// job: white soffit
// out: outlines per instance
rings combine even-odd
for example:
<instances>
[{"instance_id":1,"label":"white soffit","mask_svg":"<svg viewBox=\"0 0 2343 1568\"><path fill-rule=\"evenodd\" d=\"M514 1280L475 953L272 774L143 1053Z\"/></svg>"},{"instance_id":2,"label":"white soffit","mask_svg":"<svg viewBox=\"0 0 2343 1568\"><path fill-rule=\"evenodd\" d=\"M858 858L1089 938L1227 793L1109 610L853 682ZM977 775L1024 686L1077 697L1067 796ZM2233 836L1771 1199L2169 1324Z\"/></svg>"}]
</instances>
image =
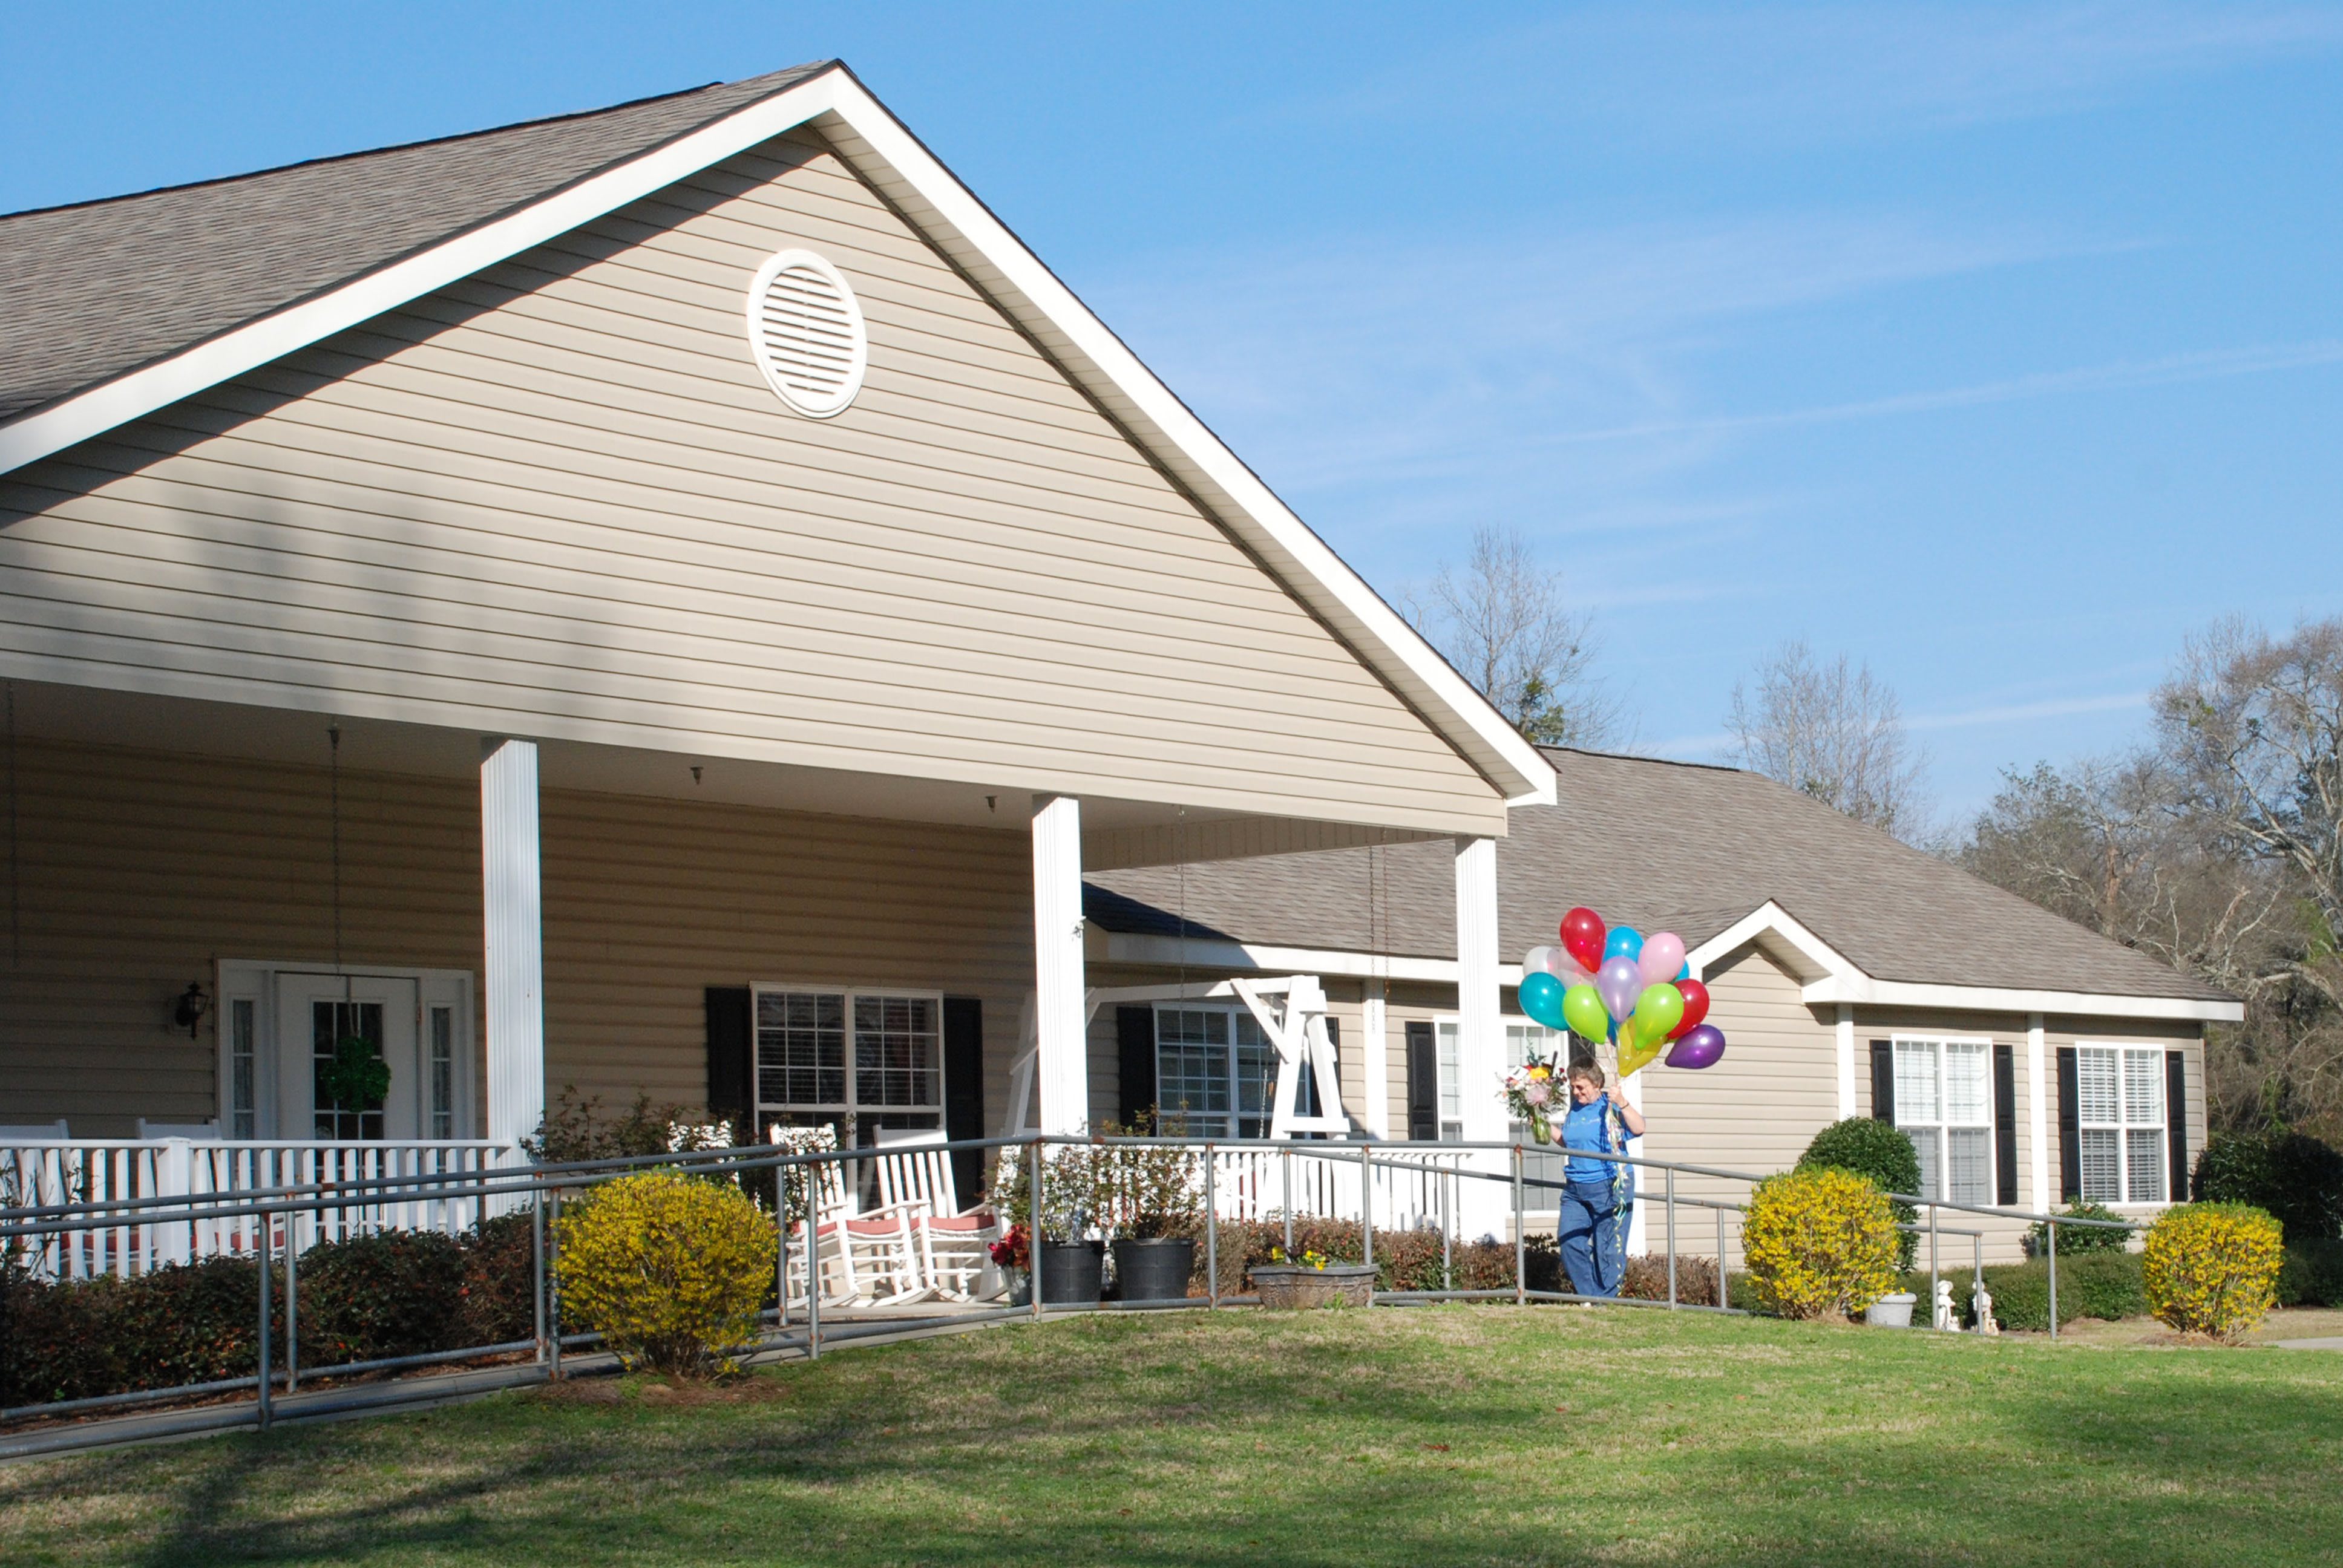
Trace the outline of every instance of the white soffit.
<instances>
[{"instance_id":1,"label":"white soffit","mask_svg":"<svg viewBox=\"0 0 2343 1568\"><path fill-rule=\"evenodd\" d=\"M0 475L104 432L456 282L799 126L811 126L1007 313L1151 456L1496 786L1509 805L1555 803L1554 768L1183 405L1012 233L840 65L836 66L538 201L350 282L0 427Z\"/></svg>"}]
</instances>

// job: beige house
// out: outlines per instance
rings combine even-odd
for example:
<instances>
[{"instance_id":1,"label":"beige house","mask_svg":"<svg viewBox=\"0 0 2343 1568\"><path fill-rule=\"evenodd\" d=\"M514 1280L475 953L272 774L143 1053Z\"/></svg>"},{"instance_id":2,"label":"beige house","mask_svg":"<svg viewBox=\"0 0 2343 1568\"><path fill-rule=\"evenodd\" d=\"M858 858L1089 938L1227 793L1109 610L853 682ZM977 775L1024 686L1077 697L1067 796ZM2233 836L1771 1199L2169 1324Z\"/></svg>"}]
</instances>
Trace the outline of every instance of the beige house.
<instances>
[{"instance_id":1,"label":"beige house","mask_svg":"<svg viewBox=\"0 0 2343 1568\"><path fill-rule=\"evenodd\" d=\"M1071 1131L1091 1115L1081 878L1096 869L1409 840L1437 860L1467 1058L1501 1054L1494 847L1515 809L1554 799L1554 770L1173 397L842 65L833 62L554 120L0 219L0 675L6 682L7 952L0 1003L0 1121L13 1137L129 1138L156 1122L235 1141L514 1141L537 1128L550 1090L708 1104L719 1116L983 1131L1001 1121L1022 1017L1030 1016L1041 1124ZM389 1063L388 1092L352 1106L327 1088L335 1051L355 1035Z\"/></svg>"},{"instance_id":2,"label":"beige house","mask_svg":"<svg viewBox=\"0 0 2343 1568\"><path fill-rule=\"evenodd\" d=\"M1561 914L1583 903L1614 922L1682 935L1729 1044L1724 1060L1700 1072L1647 1067L1627 1087L1650 1121L1643 1156L1762 1174L1791 1165L1817 1130L1842 1117L1881 1116L1908 1131L1920 1153L1929 1196L2036 1211L2079 1195L2131 1214L2184 1196L2189 1161L2204 1143L2203 1031L2242 1016L2236 1000L1763 778L1735 769L1554 749L1560 803L1516 808L1498 858L1505 1060L1554 1054L1561 1040L1516 1011L1521 955L1555 939ZM1435 846L1412 843L1091 872L1091 974L1103 985L1304 971L1325 977L1342 1097L1360 1132L1380 1138L1479 1136L1493 1116L1499 1063L1473 1062L1459 1005L1446 858ZM1094 1116L1155 1101L1192 1127L1245 1131L1264 1114L1261 1050L1237 1009L1211 1000L1129 1004L1093 1023L1091 1077ZM1244 1035L1255 1067L1222 1093L1190 1068L1187 1039ZM2016 1257L2024 1226L1945 1212L1943 1229L1984 1229L1987 1261ZM1679 1194L1739 1201L1746 1186L1685 1175ZM1681 1215L1687 1248L1715 1251L1709 1216ZM1639 1245L1658 1243L1654 1205L1638 1205ZM1975 1255L1968 1237L1940 1239L1948 1263Z\"/></svg>"}]
</instances>

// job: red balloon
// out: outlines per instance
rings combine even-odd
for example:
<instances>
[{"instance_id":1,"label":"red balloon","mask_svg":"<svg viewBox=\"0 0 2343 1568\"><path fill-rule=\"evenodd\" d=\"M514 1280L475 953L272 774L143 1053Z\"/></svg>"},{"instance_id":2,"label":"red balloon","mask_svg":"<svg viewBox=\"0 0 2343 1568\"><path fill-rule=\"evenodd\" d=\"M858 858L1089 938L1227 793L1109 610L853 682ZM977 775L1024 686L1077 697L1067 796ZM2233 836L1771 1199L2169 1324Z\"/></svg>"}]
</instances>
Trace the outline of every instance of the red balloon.
<instances>
[{"instance_id":1,"label":"red balloon","mask_svg":"<svg viewBox=\"0 0 2343 1568\"><path fill-rule=\"evenodd\" d=\"M1591 974L1600 968L1603 960L1606 930L1601 918L1590 909L1577 906L1566 913L1560 923L1560 939L1564 949L1578 964Z\"/></svg>"},{"instance_id":2,"label":"red balloon","mask_svg":"<svg viewBox=\"0 0 2343 1568\"><path fill-rule=\"evenodd\" d=\"M1686 977L1674 982L1684 998L1684 1007L1683 1018L1666 1038L1671 1040L1678 1040L1701 1024L1708 1013L1711 1003L1710 992L1702 981Z\"/></svg>"}]
</instances>

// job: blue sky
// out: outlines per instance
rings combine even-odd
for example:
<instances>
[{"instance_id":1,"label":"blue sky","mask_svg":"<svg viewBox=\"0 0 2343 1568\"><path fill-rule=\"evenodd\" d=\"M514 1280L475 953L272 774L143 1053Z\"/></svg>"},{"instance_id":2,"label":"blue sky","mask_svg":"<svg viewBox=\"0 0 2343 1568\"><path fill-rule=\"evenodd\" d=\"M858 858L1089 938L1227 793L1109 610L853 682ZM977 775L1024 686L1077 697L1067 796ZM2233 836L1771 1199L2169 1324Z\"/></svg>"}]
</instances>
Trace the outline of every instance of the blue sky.
<instances>
[{"instance_id":1,"label":"blue sky","mask_svg":"<svg viewBox=\"0 0 2343 1568\"><path fill-rule=\"evenodd\" d=\"M2343 5L1117 6L619 5L71 5L18 2L0 15L0 210L68 201L557 113L840 55L1319 530L1386 592L1431 574L1483 519L1518 526L1571 578L1651 749L1711 757L1734 682L1785 635L1866 660L1898 690L1949 811L1981 805L2002 767L2116 748L2145 726L2144 697L2187 632L2233 610L2277 623L2343 612Z\"/></svg>"}]
</instances>

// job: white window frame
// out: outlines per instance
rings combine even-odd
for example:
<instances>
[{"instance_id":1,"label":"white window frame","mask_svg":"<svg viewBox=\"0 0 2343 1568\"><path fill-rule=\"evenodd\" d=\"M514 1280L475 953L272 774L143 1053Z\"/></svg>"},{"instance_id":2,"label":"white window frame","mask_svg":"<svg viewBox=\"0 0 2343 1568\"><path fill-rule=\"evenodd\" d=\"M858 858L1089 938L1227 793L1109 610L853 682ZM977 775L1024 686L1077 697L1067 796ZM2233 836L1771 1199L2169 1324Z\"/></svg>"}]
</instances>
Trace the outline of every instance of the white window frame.
<instances>
[{"instance_id":1,"label":"white window frame","mask_svg":"<svg viewBox=\"0 0 2343 1568\"><path fill-rule=\"evenodd\" d=\"M1897 1085L1895 1125L1918 1146L1920 1134L1927 1134L1933 1143L1933 1161L1924 1160L1922 1191L1916 1195L1947 1202L1970 1201L1953 1197L1948 1190L1952 1131L1984 1131L1983 1192L1976 1201L1990 1207L1997 1198L1996 1181L1999 1132L1996 1114L1995 1041L1989 1037L1907 1032L1892 1035L1891 1045ZM1954 1120L1949 1114L1947 1046L1981 1048L1984 1090L1981 1120ZM1931 1047L1935 1067L1935 1118L1927 1121L1908 1118L1900 1062L1904 1046L1911 1045Z\"/></svg>"},{"instance_id":2,"label":"white window frame","mask_svg":"<svg viewBox=\"0 0 2343 1568\"><path fill-rule=\"evenodd\" d=\"M1245 1002L1212 999L1177 999L1150 1003L1151 1026L1156 1056L1158 1113L1164 1115L1161 1016L1165 1011L1224 1015L1228 1020L1225 1067L1228 1106L1224 1131L1213 1131L1188 1125L1185 1136L1200 1138L1267 1138L1273 1116L1279 1057L1276 1047ZM1249 1026L1258 1036L1269 1070L1262 1102L1256 1112L1247 1113L1243 1102L1244 1077L1239 1067L1241 1056L1238 1030ZM1296 1106L1299 1113L1308 1114L1315 1091L1315 1077L1305 1070L1298 1075ZM1221 1113L1172 1111L1185 1123L1212 1120ZM1243 1131L1247 1121L1258 1123L1256 1131Z\"/></svg>"},{"instance_id":3,"label":"white window frame","mask_svg":"<svg viewBox=\"0 0 2343 1568\"><path fill-rule=\"evenodd\" d=\"M1433 1019L1438 1087L1436 1101L1441 1139L1445 1141L1462 1141L1462 1102L1458 1064L1459 1015L1444 1013ZM1544 1037L1536 1042L1567 1060L1568 1031L1553 1030L1522 1014L1503 1015L1500 1021L1505 1032L1506 1052L1504 1066L1509 1070L1524 1063L1533 1035ZM1495 1094L1498 1086L1492 1085L1490 1091Z\"/></svg>"},{"instance_id":4,"label":"white window frame","mask_svg":"<svg viewBox=\"0 0 2343 1568\"><path fill-rule=\"evenodd\" d=\"M2077 1163L2081 1174L2080 1193L2083 1200L2113 1207L2159 1207L2171 1201L2169 1176L2169 1117L2167 1045L2125 1041L2076 1043L2077 1097L2075 1117L2078 1138L2087 1145L2087 1133L2112 1132L2116 1154L2114 1196L2095 1195L2091 1187L2091 1167L2085 1147L2077 1150ZM2116 1115L2113 1120L2085 1116L2087 1097L2081 1091L2087 1058L2111 1055L2115 1060ZM2132 1133L2153 1131L2155 1145L2153 1198L2132 1198L2134 1168ZM2130 1065L2135 1057L2148 1059L2147 1081L2153 1087L2153 1120L2135 1117Z\"/></svg>"},{"instance_id":5,"label":"white window frame","mask_svg":"<svg viewBox=\"0 0 2343 1568\"><path fill-rule=\"evenodd\" d=\"M843 1146L857 1143L862 1117L933 1117L933 1126L943 1129L948 1093L943 994L940 990L896 987L850 986L834 983L772 980L751 984L749 1050L758 1136L770 1117L823 1121L835 1120ZM763 1081L759 1063L762 999L769 994L832 996L841 999L844 1036L843 1101L769 1101L762 1100ZM907 1106L860 1101L856 1057L856 1003L863 1000L910 1000L930 1002L935 1022L935 1100L932 1106Z\"/></svg>"},{"instance_id":6,"label":"white window frame","mask_svg":"<svg viewBox=\"0 0 2343 1568\"><path fill-rule=\"evenodd\" d=\"M215 967L216 1111L224 1139L236 1141L240 1111L248 1116L256 1141L269 1142L316 1142L311 1107L281 1104L285 1043L278 1039L278 981L281 975L310 976L327 972L413 982L416 988L420 1141L443 1141L430 1137L429 1027L433 1010L445 1007L450 1013L452 1058L452 1141L477 1141L478 1095L476 976L471 970L373 965L345 965L341 970L312 961L229 959L217 960ZM249 1105L238 1106L236 1043L231 1032L238 1003L250 1004L253 1024ZM298 1123L292 1131L283 1130L280 1119L289 1111ZM292 1042L306 1052L307 1040Z\"/></svg>"}]
</instances>

